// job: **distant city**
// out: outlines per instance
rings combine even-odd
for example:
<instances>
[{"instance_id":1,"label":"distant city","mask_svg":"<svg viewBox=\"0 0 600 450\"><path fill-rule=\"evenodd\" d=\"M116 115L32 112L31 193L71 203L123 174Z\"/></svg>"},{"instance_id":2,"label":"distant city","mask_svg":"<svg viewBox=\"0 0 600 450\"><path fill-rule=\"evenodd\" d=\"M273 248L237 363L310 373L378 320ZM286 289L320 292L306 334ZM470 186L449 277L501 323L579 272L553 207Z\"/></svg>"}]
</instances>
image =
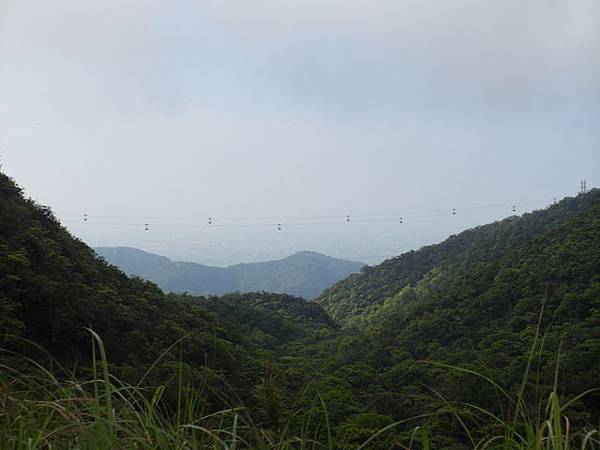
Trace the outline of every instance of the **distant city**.
<instances>
[{"instance_id":1,"label":"distant city","mask_svg":"<svg viewBox=\"0 0 600 450\"><path fill-rule=\"evenodd\" d=\"M194 229L186 228L176 229L150 224L147 232L143 226L105 226L106 223L95 225L92 218L86 223L68 223L69 229L88 244L97 247L131 246L168 257L177 261L187 261L214 266L225 266L241 263L249 263L279 259L304 250L319 252L333 257L362 262L372 265L405 252L442 241L450 235L475 226L504 218L511 213L483 213L452 216L410 220L406 220L402 223L345 223L311 226L283 226L281 231L277 227L225 228L218 227Z\"/></svg>"}]
</instances>

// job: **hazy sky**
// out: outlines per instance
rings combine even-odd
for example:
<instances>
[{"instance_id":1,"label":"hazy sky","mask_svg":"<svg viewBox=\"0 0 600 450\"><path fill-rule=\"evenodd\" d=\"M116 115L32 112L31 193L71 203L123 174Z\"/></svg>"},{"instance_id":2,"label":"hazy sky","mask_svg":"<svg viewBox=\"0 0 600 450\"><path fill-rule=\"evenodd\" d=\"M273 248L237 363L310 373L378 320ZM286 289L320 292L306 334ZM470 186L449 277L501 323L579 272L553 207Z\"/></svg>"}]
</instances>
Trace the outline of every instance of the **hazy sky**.
<instances>
[{"instance_id":1,"label":"hazy sky","mask_svg":"<svg viewBox=\"0 0 600 450\"><path fill-rule=\"evenodd\" d=\"M87 212L90 216L184 218L315 217L407 212L501 204L539 204L576 192L581 178L600 186L600 0L591 0L115 0L0 0L0 149L5 171L18 180L32 197L52 206L65 221ZM99 226L73 230L92 244L133 242L121 228ZM307 245L302 239L299 231L288 248L319 247L318 235ZM429 223L426 228L441 235L448 230ZM171 246L184 249L188 234ZM475 216L465 226L489 219ZM376 226L362 231L364 237L377 231Z\"/></svg>"}]
</instances>

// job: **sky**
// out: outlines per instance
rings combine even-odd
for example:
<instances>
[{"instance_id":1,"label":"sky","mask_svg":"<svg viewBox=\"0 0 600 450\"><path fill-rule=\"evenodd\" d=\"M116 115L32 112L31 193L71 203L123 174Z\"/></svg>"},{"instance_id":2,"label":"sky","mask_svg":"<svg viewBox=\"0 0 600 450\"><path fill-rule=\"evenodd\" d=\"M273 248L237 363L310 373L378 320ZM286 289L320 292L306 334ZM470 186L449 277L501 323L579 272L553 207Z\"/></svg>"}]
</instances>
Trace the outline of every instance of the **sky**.
<instances>
[{"instance_id":1,"label":"sky","mask_svg":"<svg viewBox=\"0 0 600 450\"><path fill-rule=\"evenodd\" d=\"M511 205L518 205L518 213L547 205L552 199L576 194L582 178L591 186L600 186L600 0L169 0L105 0L99 3L80 0L0 0L0 152L4 171L17 180L31 197L51 207L72 231L91 245L133 245L176 258L220 265L281 257L291 252L308 249L373 263L411 248L438 241L452 232L512 214ZM423 216L424 211L436 213L407 223L399 232L399 217ZM215 227L207 227L207 217L213 217Z\"/></svg>"}]
</instances>

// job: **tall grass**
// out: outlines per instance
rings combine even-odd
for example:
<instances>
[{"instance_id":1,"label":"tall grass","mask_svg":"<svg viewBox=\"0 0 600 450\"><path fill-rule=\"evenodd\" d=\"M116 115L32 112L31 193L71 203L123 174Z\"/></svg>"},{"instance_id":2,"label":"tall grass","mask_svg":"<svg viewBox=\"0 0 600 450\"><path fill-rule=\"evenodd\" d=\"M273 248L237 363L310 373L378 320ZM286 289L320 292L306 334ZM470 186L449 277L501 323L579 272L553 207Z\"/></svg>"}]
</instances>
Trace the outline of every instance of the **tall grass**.
<instances>
[{"instance_id":1,"label":"tall grass","mask_svg":"<svg viewBox=\"0 0 600 450\"><path fill-rule=\"evenodd\" d=\"M327 439L321 443L314 438L322 427L312 411L302 418L303 426L299 435L291 435L287 425L273 431L262 424L256 424L244 408L229 408L214 412L207 410L208 383L202 379L194 384L183 379L183 363L175 367L173 376L163 384L151 389L140 382L136 386L126 383L111 374L102 339L90 329L92 338L92 356L91 379L83 381L72 376L55 377L51 372L30 358L18 357L18 364L0 364L0 450L63 449L107 450L112 449L219 449L227 450L256 449L271 450L334 448L330 427L326 427ZM174 402L163 399L168 386L173 381L176 385L176 398ZM140 381L144 381L149 376L147 371Z\"/></svg>"},{"instance_id":2,"label":"tall grass","mask_svg":"<svg viewBox=\"0 0 600 450\"><path fill-rule=\"evenodd\" d=\"M172 377L163 384L152 387L143 382L148 376L147 372L136 386L126 383L111 374L104 346L100 337L90 329L93 350L92 357L91 380L79 380L63 369L64 376L58 377L32 359L19 356L19 364L0 363L0 450L56 449L61 450L152 449L289 450L336 449L335 433L322 397L318 395L313 406L306 411L297 411L288 422L272 427L254 421L246 409L233 407L214 412L208 409L206 399L210 389L209 383L202 379L192 384L184 378L182 364L175 368ZM433 394L440 402L440 409L434 415L447 414L454 416L470 438L465 448L482 450L600 450L600 435L597 429L573 429L566 415L568 408L586 393L568 401L561 401L556 388L540 404L528 405L525 388L540 341L539 326L521 386L513 397L494 381L479 373L459 367L438 365L467 375L481 378L494 387L509 406L506 418L476 405L447 400L438 394ZM409 433L399 434L399 439L390 449L432 450L435 439L426 425L428 415L396 422L376 432L359 446L357 450L371 450L378 437L402 427L415 426ZM496 432L474 440L482 432L468 429L472 416L493 424ZM165 393L172 382L175 386L176 401L165 401ZM7 361L17 356L3 349L3 354L12 357L1 359ZM292 420L301 423L300 427L290 425Z\"/></svg>"},{"instance_id":3,"label":"tall grass","mask_svg":"<svg viewBox=\"0 0 600 450\"><path fill-rule=\"evenodd\" d=\"M572 430L570 420L566 414L569 408L584 397L600 388L588 390L568 400L561 401L558 391L559 370L562 351L562 340L558 349L554 373L554 382L551 390L545 397L539 382L539 373L534 379L534 392L527 395L526 390L530 380L535 360L541 360L546 338L542 333L542 320L544 312L545 300L538 318L534 336L520 384L515 395L511 394L492 379L478 372L455 366L433 362L428 363L482 379L495 390L504 403L498 409L505 412L504 417L476 404L450 401L434 391L448 412L456 417L468 438L474 450L593 450L600 449L600 438L598 429L588 429ZM492 427L499 432L490 436L485 436L478 441L474 440L475 433L470 430L463 418L473 418L481 422L491 422ZM534 399L531 405L530 397Z\"/></svg>"}]
</instances>

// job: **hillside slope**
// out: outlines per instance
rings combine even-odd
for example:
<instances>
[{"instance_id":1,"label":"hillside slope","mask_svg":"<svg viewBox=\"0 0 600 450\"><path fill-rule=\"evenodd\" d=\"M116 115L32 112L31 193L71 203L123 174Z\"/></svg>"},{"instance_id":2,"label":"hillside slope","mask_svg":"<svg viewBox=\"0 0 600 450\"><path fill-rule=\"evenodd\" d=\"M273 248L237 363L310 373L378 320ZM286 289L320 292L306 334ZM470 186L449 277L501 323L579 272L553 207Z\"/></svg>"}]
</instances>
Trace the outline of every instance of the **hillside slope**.
<instances>
[{"instance_id":1,"label":"hillside slope","mask_svg":"<svg viewBox=\"0 0 600 450\"><path fill-rule=\"evenodd\" d=\"M107 349L112 373L137 383L141 376L145 382L141 390L153 406L158 392L165 395L156 411L163 427L172 421L177 434L184 428L173 410L181 396L192 399L191 422L196 426L207 413L242 405L259 425L247 433L269 440L282 432L280 425L289 423L292 442L312 420L311 437L323 443L326 433L322 423L332 424L329 448L353 449L395 420L404 420L387 439L371 449L403 448L412 441L416 424L432 434L432 448L467 450L484 439L514 431L509 422L525 437L528 419L544 436L549 392L557 393L562 405L583 391L599 387L600 355L600 190L565 200L545 210L469 230L438 244L391 260L346 279L320 297L319 304L284 295L257 293L204 297L163 293L155 284L128 277L96 256L91 249L65 231L49 210L26 199L13 181L0 173L0 383L11 395L0 397L0 410L13 410L9 415L0 414L0 431L18 443L38 434L41 426L53 448L82 448L70 415L49 413L54 425L23 412L32 407L44 409L50 404L44 389L21 388L20 374L29 372L36 386L39 380L29 361L18 358L12 351L48 359L27 341L39 344L84 380L95 377L88 326L100 334ZM575 443L600 421L600 392L592 391L559 413L568 415L570 429L579 430ZM143 438L149 443L139 448L185 448L160 444L160 438L142 431L128 438L132 448ZM69 383L68 398L58 397L62 406L73 392L86 393L79 383ZM76 424L96 436L87 412ZM134 415L120 415L125 429L140 412L134 405ZM114 435L113 444L93 448L116 448L123 435ZM337 326L320 304L326 305L339 321ZM504 390L500 391L484 377L495 380ZM230 422L237 428L237 408ZM106 405L107 417L118 414ZM214 427L222 428L222 420L216 417ZM513 400L520 391L522 396L516 407ZM199 386L209 388L196 397ZM142 377L150 366L151 376ZM45 384L55 385L53 376Z\"/></svg>"},{"instance_id":2,"label":"hillside slope","mask_svg":"<svg viewBox=\"0 0 600 450\"><path fill-rule=\"evenodd\" d=\"M600 356L600 192L596 190L567 200L545 210L467 231L439 245L401 256L344 281L330 290L320 299L345 326L340 333L311 351L319 353L327 372L343 374L342 380L355 385L354 394L378 412L399 419L430 413L443 406L443 402L432 399L430 387L435 389L436 398L484 407L495 414L507 414L498 405L497 390L490 384L470 374L423 363L434 361L474 370L493 379L516 397L529 363L533 369L525 383L526 401L536 405L552 391L557 373L559 394L569 399L587 390L599 387ZM594 424L600 417L600 394L594 390L578 403L571 419ZM447 423L431 423L442 433ZM535 358L528 363L530 353Z\"/></svg>"},{"instance_id":3,"label":"hillside slope","mask_svg":"<svg viewBox=\"0 0 600 450\"><path fill-rule=\"evenodd\" d=\"M189 262L175 262L166 257L150 253L139 249L128 247L94 247L95 252L109 263L117 267L130 276L137 276L155 283L166 292L186 292L196 295L218 295L236 291L239 284L234 273L224 268L208 266Z\"/></svg>"},{"instance_id":4,"label":"hillside slope","mask_svg":"<svg viewBox=\"0 0 600 450\"><path fill-rule=\"evenodd\" d=\"M483 262L495 261L544 233L568 221L600 201L600 190L595 189L584 195L565 199L547 209L508 218L504 220L474 228L453 236L439 244L427 246L417 251L412 251L386 261L374 267L365 267L360 274L354 274L336 284L322 293L317 299L338 323L346 323L357 320L380 306L387 299L399 293L403 288L414 285L434 270L445 270L460 271L467 270Z\"/></svg>"},{"instance_id":5,"label":"hillside slope","mask_svg":"<svg viewBox=\"0 0 600 450\"><path fill-rule=\"evenodd\" d=\"M109 360L128 380L137 377L166 349L185 336L178 351L164 356L156 370L180 360L191 368L203 367L217 374L223 374L228 385L238 390L236 395L251 402L248 386L253 386L258 382L265 353L264 342L274 342L281 347L293 340L305 338L315 329L331 327L330 319L320 306L284 295L248 294L242 298L233 296L223 301L231 307L225 310L216 300L164 294L155 284L136 278L129 278L119 270L97 257L92 249L69 234L54 217L51 210L23 197L23 191L7 176L0 174L0 349L8 346L20 352L28 353L33 349L29 341L42 347L63 364L88 370L92 356L90 328L100 335L108 352ZM240 317L240 310L253 315L252 336ZM275 324L270 320L279 311L286 311Z\"/></svg>"},{"instance_id":6,"label":"hillside slope","mask_svg":"<svg viewBox=\"0 0 600 450\"><path fill-rule=\"evenodd\" d=\"M283 293L308 299L316 297L326 288L349 275L358 272L365 264L334 258L314 252L299 252L281 260L233 265L225 268L208 266L190 262L174 262L167 258L133 248L125 247L99 247L94 250L101 256L130 275L135 275L154 282L167 292L187 292L197 295L218 295L234 292L251 292L264 291L278 293Z\"/></svg>"},{"instance_id":7,"label":"hillside slope","mask_svg":"<svg viewBox=\"0 0 600 450\"><path fill-rule=\"evenodd\" d=\"M101 335L113 363L133 368L151 363L161 351L188 332L194 332L194 337L186 341L185 355L189 364L197 364L208 351L214 369L227 368L233 379L242 379L239 361L249 360L253 350L234 330L225 328L208 312L194 305L191 300L172 302L154 284L131 278L97 258L92 250L82 242L72 237L57 221L50 210L24 198L21 189L7 176L0 173L0 337L4 340L11 336L20 336L41 345L62 362L87 364L91 357L90 333L85 328L91 328ZM215 336L219 337L221 351L215 351ZM236 357L231 356L233 347L238 349Z\"/></svg>"}]
</instances>

